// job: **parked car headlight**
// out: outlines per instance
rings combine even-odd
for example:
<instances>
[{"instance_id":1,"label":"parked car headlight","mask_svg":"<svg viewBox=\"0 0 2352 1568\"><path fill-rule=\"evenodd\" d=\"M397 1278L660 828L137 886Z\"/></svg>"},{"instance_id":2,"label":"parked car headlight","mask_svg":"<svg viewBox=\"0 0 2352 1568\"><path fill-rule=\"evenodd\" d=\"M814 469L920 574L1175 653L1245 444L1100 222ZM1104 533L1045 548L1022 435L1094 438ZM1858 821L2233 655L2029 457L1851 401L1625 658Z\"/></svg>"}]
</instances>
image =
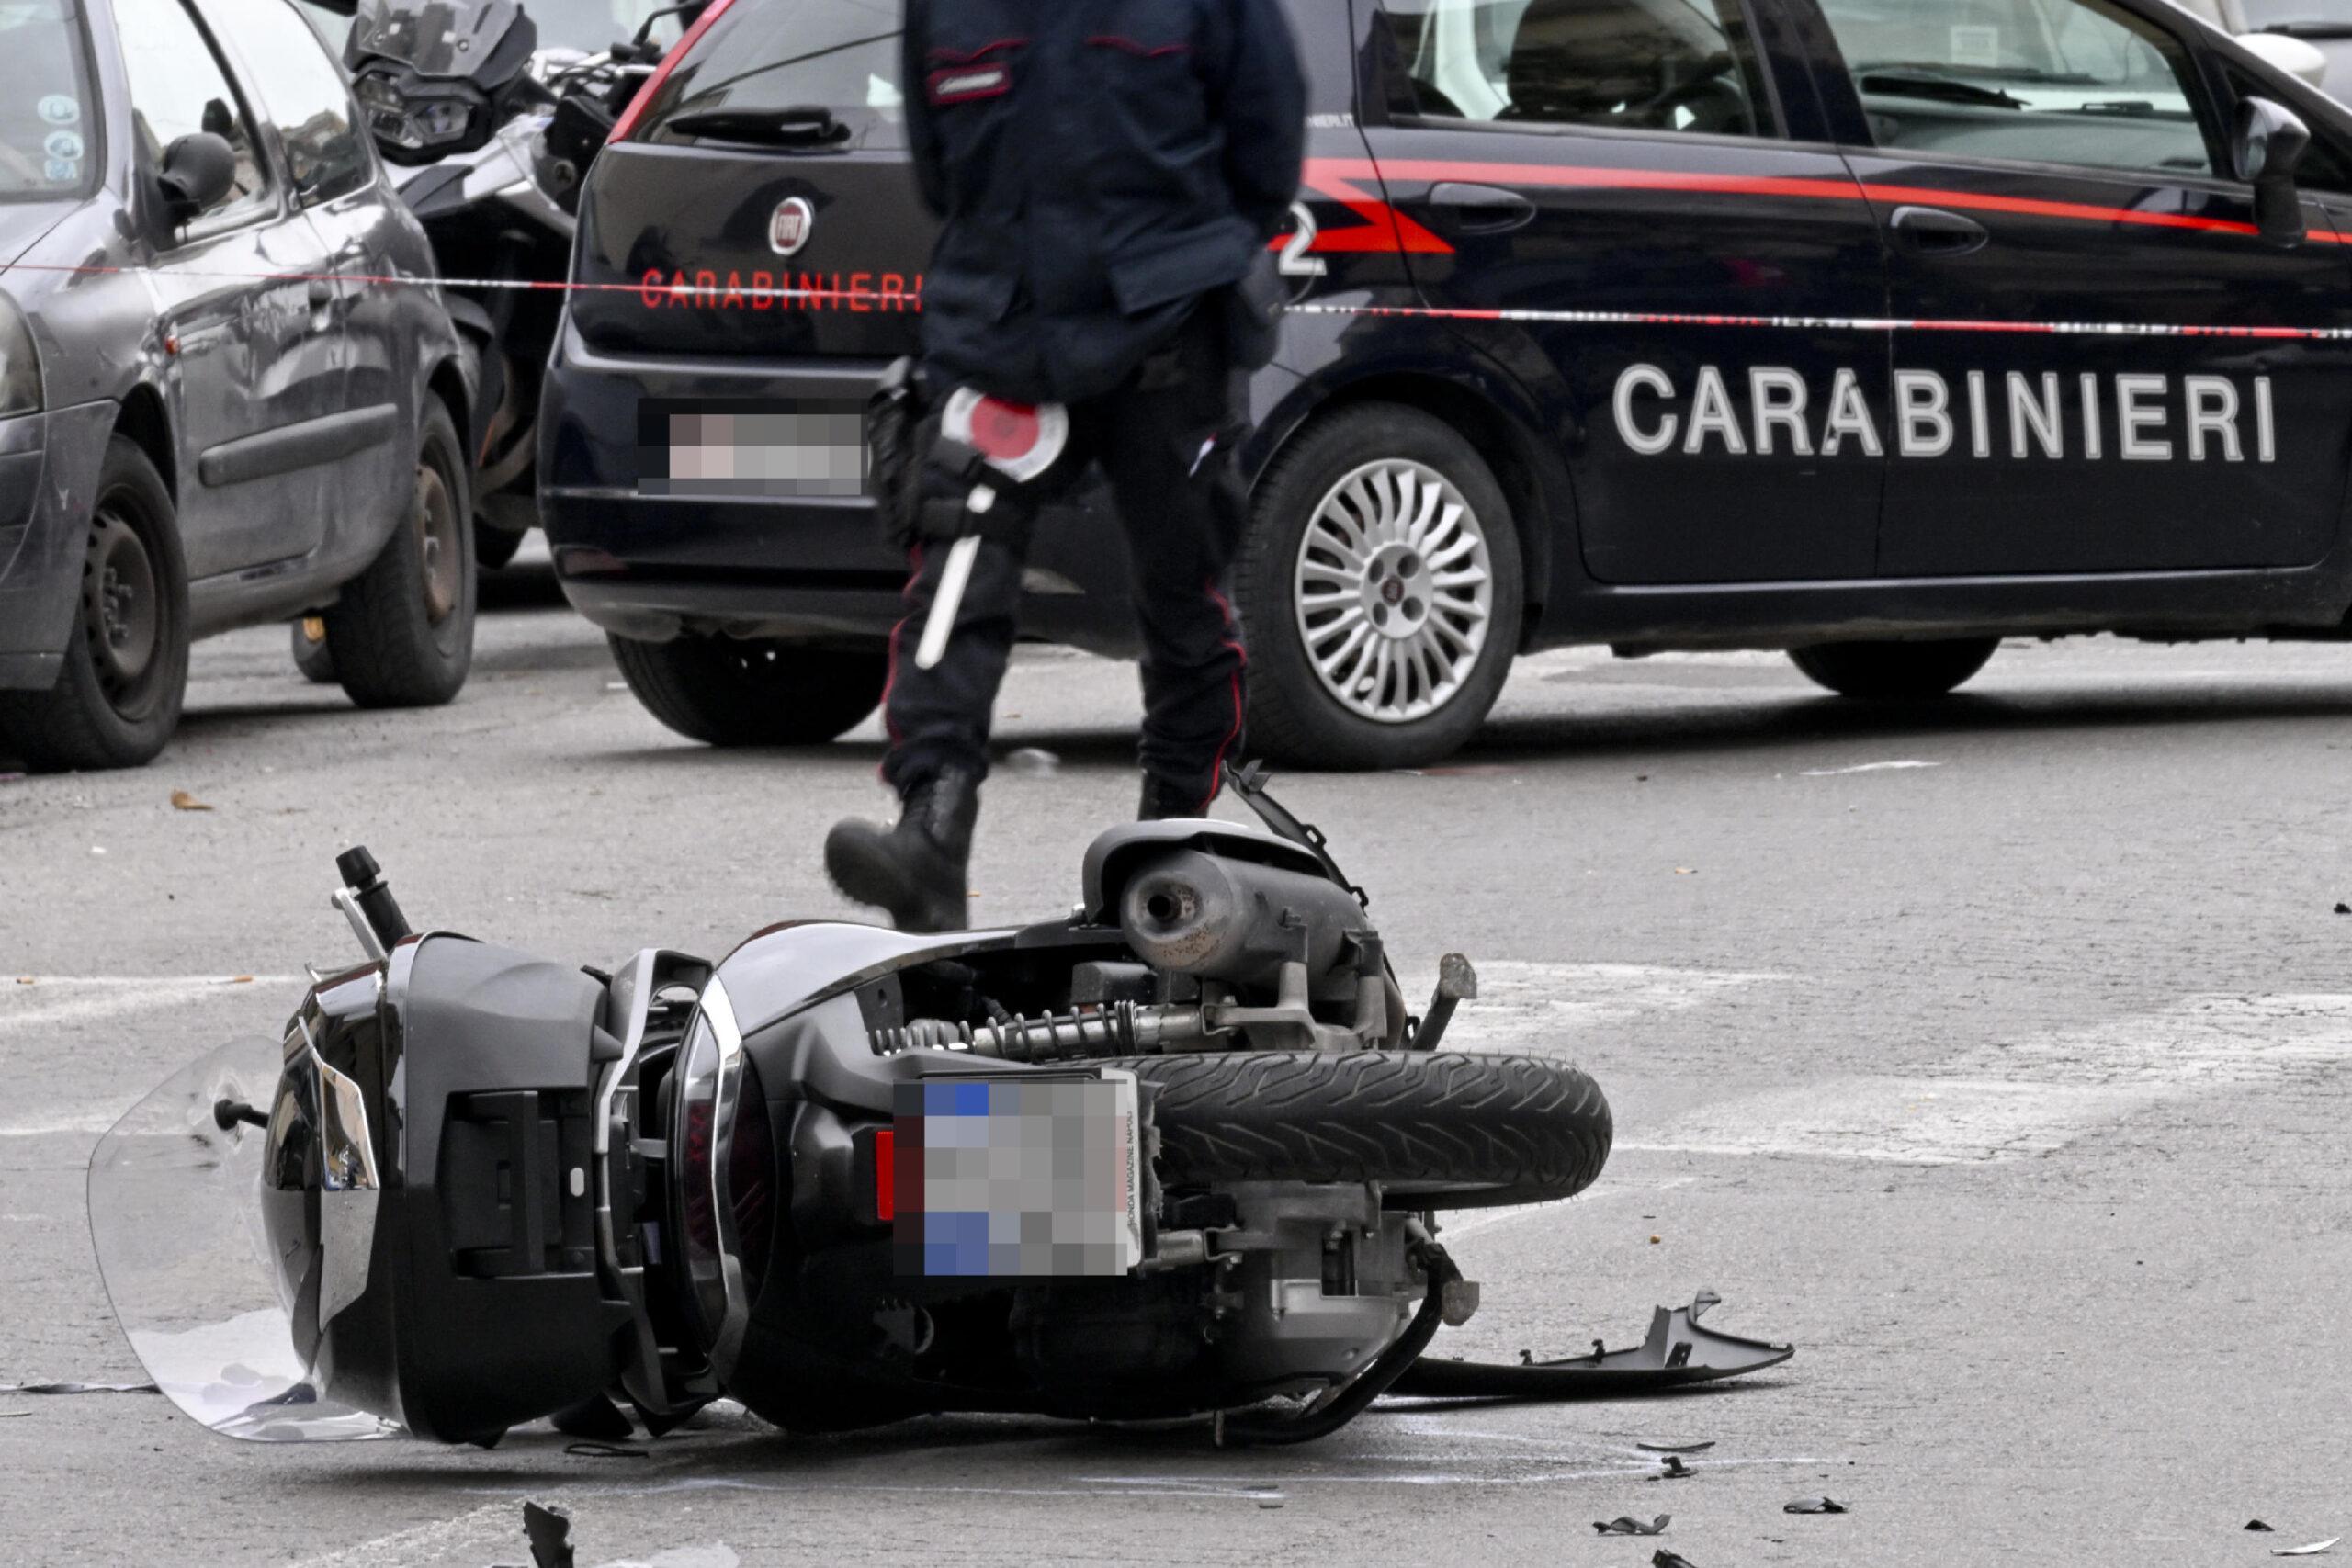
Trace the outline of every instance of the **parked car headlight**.
<instances>
[{"instance_id":1,"label":"parked car headlight","mask_svg":"<svg viewBox=\"0 0 2352 1568\"><path fill-rule=\"evenodd\" d=\"M20 308L5 294L0 294L0 418L39 412L43 406L42 382L39 358L29 324Z\"/></svg>"}]
</instances>

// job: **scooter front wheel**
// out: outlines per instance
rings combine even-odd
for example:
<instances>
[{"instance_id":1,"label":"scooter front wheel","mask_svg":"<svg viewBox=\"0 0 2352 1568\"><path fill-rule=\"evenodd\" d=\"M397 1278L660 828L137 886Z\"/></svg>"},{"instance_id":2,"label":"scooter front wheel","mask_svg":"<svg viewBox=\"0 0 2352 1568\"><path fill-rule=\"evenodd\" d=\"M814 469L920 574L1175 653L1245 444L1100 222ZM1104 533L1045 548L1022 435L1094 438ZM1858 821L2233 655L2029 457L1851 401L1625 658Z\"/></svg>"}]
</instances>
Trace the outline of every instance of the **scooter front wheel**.
<instances>
[{"instance_id":1,"label":"scooter front wheel","mask_svg":"<svg viewBox=\"0 0 2352 1568\"><path fill-rule=\"evenodd\" d=\"M1571 1196L1592 1184L1605 1165L1613 1134L1610 1109L1595 1080L1572 1065L1532 1055L1366 1051L1341 1053L1267 1052L1177 1053L1103 1063L1135 1073L1150 1092L1160 1139L1159 1175L1169 1187L1248 1181L1382 1184L1385 1207L1403 1210L1476 1208L1549 1201Z\"/></svg>"}]
</instances>

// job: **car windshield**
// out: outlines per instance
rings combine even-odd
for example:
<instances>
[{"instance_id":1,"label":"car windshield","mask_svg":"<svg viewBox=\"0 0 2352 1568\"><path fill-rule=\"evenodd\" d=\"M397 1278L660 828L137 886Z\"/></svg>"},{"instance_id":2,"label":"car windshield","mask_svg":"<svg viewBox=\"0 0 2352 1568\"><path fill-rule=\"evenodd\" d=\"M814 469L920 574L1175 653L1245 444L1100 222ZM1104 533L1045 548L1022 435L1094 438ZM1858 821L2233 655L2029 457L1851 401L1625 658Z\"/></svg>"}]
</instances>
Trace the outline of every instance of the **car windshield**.
<instances>
[{"instance_id":1,"label":"car windshield","mask_svg":"<svg viewBox=\"0 0 2352 1568\"><path fill-rule=\"evenodd\" d=\"M92 95L82 19L74 0L0 0L0 201L38 200L73 194L85 188L97 151L98 107Z\"/></svg>"},{"instance_id":2,"label":"car windshield","mask_svg":"<svg viewBox=\"0 0 2352 1568\"><path fill-rule=\"evenodd\" d=\"M759 119L788 110L828 110L857 148L888 150L902 147L899 0L763 0L760 4L732 6L720 16L648 107L648 121L657 141L688 140L701 133L684 117L721 115L729 134L741 135Z\"/></svg>"},{"instance_id":3,"label":"car windshield","mask_svg":"<svg viewBox=\"0 0 2352 1568\"><path fill-rule=\"evenodd\" d=\"M561 48L593 54L606 50L616 42L632 38L650 14L665 7L666 0L525 0L524 11L535 22L540 49ZM657 39L662 31L657 27Z\"/></svg>"},{"instance_id":4,"label":"car windshield","mask_svg":"<svg viewBox=\"0 0 2352 1568\"><path fill-rule=\"evenodd\" d=\"M2352 0L2244 0L2243 10L2247 28L2256 31L2267 30L2328 32L2339 29L2352 33Z\"/></svg>"},{"instance_id":5,"label":"car windshield","mask_svg":"<svg viewBox=\"0 0 2352 1568\"><path fill-rule=\"evenodd\" d=\"M1920 96L2043 110L2187 119L2191 111L2173 65L2142 32L2111 19L2101 6L2040 0L1829 0L1823 7L1866 95ZM1970 85L1996 90L1969 95Z\"/></svg>"}]
</instances>

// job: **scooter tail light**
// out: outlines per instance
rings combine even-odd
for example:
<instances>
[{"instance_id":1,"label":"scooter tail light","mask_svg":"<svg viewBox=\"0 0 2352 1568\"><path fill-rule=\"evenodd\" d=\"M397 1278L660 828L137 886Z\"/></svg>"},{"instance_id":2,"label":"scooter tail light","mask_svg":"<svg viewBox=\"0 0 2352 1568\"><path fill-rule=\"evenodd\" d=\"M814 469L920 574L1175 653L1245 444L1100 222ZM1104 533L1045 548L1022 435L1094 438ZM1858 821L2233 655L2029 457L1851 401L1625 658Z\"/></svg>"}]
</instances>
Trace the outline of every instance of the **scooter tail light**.
<instances>
[{"instance_id":1,"label":"scooter tail light","mask_svg":"<svg viewBox=\"0 0 2352 1568\"><path fill-rule=\"evenodd\" d=\"M696 48L704 36L730 6L733 0L715 0L671 49L623 111L607 136L607 145L631 140L646 117L648 108L676 69Z\"/></svg>"},{"instance_id":2,"label":"scooter tail light","mask_svg":"<svg viewBox=\"0 0 2352 1568\"><path fill-rule=\"evenodd\" d=\"M877 1223L894 1224L896 1216L896 1167L895 1129L883 1128L874 1134L875 1207Z\"/></svg>"}]
</instances>

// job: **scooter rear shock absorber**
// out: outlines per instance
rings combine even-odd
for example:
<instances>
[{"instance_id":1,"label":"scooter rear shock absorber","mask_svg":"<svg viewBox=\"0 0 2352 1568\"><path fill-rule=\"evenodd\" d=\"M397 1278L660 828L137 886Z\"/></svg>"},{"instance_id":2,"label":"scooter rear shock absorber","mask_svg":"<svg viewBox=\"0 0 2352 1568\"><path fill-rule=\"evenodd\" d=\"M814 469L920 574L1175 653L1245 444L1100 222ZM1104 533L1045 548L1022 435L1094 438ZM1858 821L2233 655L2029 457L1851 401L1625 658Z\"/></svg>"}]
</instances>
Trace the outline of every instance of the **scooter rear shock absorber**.
<instances>
[{"instance_id":1,"label":"scooter rear shock absorber","mask_svg":"<svg viewBox=\"0 0 2352 1568\"><path fill-rule=\"evenodd\" d=\"M945 1049L1018 1062L1035 1062L1159 1052L1172 1046L1199 1044L1212 1034L1199 1008L1122 1003L1093 1012L1023 1017L979 1026L944 1019L919 1019L902 1026L872 1031L869 1037L876 1055L888 1055L912 1049Z\"/></svg>"}]
</instances>

